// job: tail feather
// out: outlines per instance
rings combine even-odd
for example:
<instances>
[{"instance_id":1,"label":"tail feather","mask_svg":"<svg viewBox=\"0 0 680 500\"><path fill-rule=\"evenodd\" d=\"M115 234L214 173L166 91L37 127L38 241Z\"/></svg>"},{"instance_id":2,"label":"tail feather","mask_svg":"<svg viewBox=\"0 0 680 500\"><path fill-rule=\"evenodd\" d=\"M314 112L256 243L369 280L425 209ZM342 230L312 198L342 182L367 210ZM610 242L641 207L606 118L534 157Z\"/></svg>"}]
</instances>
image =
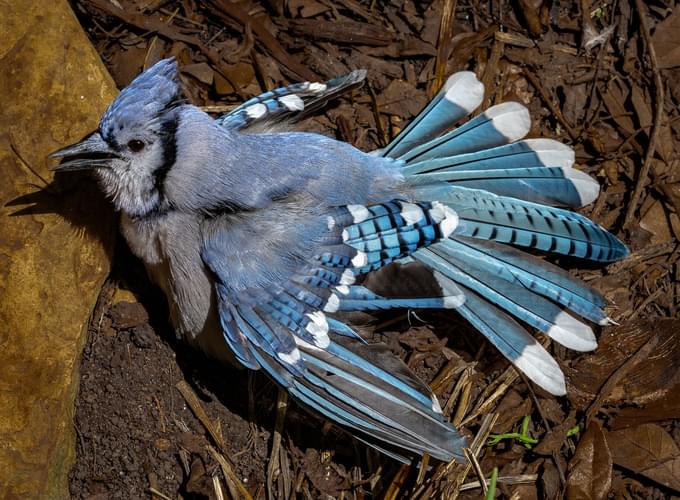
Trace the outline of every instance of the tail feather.
<instances>
[{"instance_id":1,"label":"tail feather","mask_svg":"<svg viewBox=\"0 0 680 500\"><path fill-rule=\"evenodd\" d=\"M602 262L609 262L625 257L628 253L627 248L616 238L603 228L577 213L508 197L498 196L483 190L472 190L464 187L444 185L428 185L415 188L417 198L424 200L436 199L450 206L459 216L460 222L453 233L454 236L463 236L506 243L571 256Z\"/></svg>"},{"instance_id":2,"label":"tail feather","mask_svg":"<svg viewBox=\"0 0 680 500\"><path fill-rule=\"evenodd\" d=\"M398 158L408 163L446 157L479 151L513 142L524 137L530 130L530 117L527 108L517 102L506 102L492 107L459 127L439 137L412 149Z\"/></svg>"},{"instance_id":3,"label":"tail feather","mask_svg":"<svg viewBox=\"0 0 680 500\"><path fill-rule=\"evenodd\" d=\"M550 393L557 395L566 395L566 383L561 369L557 363L541 344L520 325L508 315L469 289L462 287L466 296L466 302L456 310L489 340L515 367L521 371L532 381Z\"/></svg>"},{"instance_id":4,"label":"tail feather","mask_svg":"<svg viewBox=\"0 0 680 500\"><path fill-rule=\"evenodd\" d=\"M488 191L498 195L522 199L527 201L554 206L581 207L589 204L596 200L599 194L600 186L596 181L586 174L573 168L555 167L516 168L484 170L468 170L454 167L450 169L444 169L420 175L421 180L436 182L441 181L453 183L458 187Z\"/></svg>"},{"instance_id":5,"label":"tail feather","mask_svg":"<svg viewBox=\"0 0 680 500\"><path fill-rule=\"evenodd\" d=\"M299 347L308 369L302 380L296 379L296 386L316 408L321 407L340 416L341 423L364 433L372 439L378 438L406 450L421 454L427 452L440 460L463 459L461 451L465 441L451 425L444 420L437 402L430 390L413 376L406 366L386 351L384 346L361 346L361 355L333 341L325 351L300 343Z\"/></svg>"},{"instance_id":6,"label":"tail feather","mask_svg":"<svg viewBox=\"0 0 680 500\"><path fill-rule=\"evenodd\" d=\"M459 72L449 78L441 91L417 117L413 119L397 138L381 152L384 156L397 158L412 148L430 140L446 130L454 123L469 114L481 104L484 96L484 89L483 85L472 72Z\"/></svg>"},{"instance_id":7,"label":"tail feather","mask_svg":"<svg viewBox=\"0 0 680 500\"><path fill-rule=\"evenodd\" d=\"M534 293L548 298L588 320L601 325L611 324L603 309L606 305L606 300L597 292L565 271L548 262L505 245L462 237L442 241L438 246L446 253L456 255L468 265L483 269L500 279L518 284Z\"/></svg>"},{"instance_id":8,"label":"tail feather","mask_svg":"<svg viewBox=\"0 0 680 500\"><path fill-rule=\"evenodd\" d=\"M597 345L592 329L565 312L556 304L514 282L501 280L481 267L473 266L469 260L461 259L445 250L443 246L435 244L416 257L429 260L430 265L461 285L473 290L487 300L494 303L514 316L547 335L566 347L579 351L589 351L595 349Z\"/></svg>"},{"instance_id":9,"label":"tail feather","mask_svg":"<svg viewBox=\"0 0 680 500\"><path fill-rule=\"evenodd\" d=\"M410 162L401 169L405 175L412 175L437 171L446 168L457 168L465 171L522 168L549 167L558 167L569 168L573 166L575 158L574 151L568 146L552 139L527 139L476 152L441 158Z\"/></svg>"}]
</instances>

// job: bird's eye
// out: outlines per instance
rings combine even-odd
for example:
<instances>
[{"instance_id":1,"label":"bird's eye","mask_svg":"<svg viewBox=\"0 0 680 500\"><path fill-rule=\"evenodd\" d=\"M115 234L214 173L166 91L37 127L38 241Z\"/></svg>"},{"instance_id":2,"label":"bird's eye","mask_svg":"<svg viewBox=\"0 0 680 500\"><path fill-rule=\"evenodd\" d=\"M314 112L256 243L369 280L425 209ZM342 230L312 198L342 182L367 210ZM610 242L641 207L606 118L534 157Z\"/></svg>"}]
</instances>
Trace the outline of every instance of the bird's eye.
<instances>
[{"instance_id":1,"label":"bird's eye","mask_svg":"<svg viewBox=\"0 0 680 500\"><path fill-rule=\"evenodd\" d=\"M145 146L145 144L143 141L136 139L132 139L134 140L130 140L127 144L128 148L133 152L138 152L142 150Z\"/></svg>"}]
</instances>

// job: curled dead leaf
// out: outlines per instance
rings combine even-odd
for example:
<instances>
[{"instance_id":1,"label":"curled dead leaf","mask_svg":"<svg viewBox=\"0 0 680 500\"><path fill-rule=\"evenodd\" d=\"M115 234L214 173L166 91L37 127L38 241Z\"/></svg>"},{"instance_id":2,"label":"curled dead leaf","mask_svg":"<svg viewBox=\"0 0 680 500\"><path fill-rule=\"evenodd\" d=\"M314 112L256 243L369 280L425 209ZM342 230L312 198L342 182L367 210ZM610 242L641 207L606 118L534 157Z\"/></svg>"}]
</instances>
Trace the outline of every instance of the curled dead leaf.
<instances>
[{"instance_id":1,"label":"curled dead leaf","mask_svg":"<svg viewBox=\"0 0 680 500\"><path fill-rule=\"evenodd\" d=\"M567 480L567 498L572 500L583 499L593 499L597 500L606 498L611 487L613 462L608 443L598 422L592 421L577 446L576 452L569 465L569 474Z\"/></svg>"}]
</instances>

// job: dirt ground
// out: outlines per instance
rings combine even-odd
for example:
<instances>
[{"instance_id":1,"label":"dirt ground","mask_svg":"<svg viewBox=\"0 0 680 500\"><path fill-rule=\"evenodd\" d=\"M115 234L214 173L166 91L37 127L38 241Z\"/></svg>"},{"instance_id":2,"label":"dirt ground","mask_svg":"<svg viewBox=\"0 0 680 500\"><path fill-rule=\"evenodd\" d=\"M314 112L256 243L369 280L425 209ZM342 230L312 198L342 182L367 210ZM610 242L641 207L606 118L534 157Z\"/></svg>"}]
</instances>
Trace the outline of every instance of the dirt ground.
<instances>
[{"instance_id":1,"label":"dirt ground","mask_svg":"<svg viewBox=\"0 0 680 500\"><path fill-rule=\"evenodd\" d=\"M680 493L680 324L678 313L680 285L680 173L678 163L680 84L680 9L672 2L521 0L482 2L445 0L430 2L397 1L249 0L232 3L222 0L73 0L73 8L120 87L163 56L176 55L190 102L220 112L268 89L304 79L322 81L358 68L368 69L367 85L334 103L300 127L346 140L367 151L386 144L422 107L452 71L474 70L488 88L484 106L517 99L529 108L534 122L531 137L554 137L575 147L578 167L596 177L603 185L599 199L582 212L626 241L633 256L605 267L564 259L553 259L600 290L612 303L610 316L622 325L599 329L600 347L595 353L577 354L555 345L549 346L568 376L568 397L554 398L528 385L484 339L452 313L401 311L355 318L369 339L385 342L433 387L447 415L469 435L484 478L498 468L497 498L673 498ZM170 329L162 295L148 283L143 267L119 240L113 271L93 316L81 366L82 380L76 410L77 462L71 476L71 496L84 499L189 498L422 498L483 496L477 473L460 465L430 463L427 469L398 465L290 402L261 374L217 364L181 344Z\"/></svg>"}]
</instances>

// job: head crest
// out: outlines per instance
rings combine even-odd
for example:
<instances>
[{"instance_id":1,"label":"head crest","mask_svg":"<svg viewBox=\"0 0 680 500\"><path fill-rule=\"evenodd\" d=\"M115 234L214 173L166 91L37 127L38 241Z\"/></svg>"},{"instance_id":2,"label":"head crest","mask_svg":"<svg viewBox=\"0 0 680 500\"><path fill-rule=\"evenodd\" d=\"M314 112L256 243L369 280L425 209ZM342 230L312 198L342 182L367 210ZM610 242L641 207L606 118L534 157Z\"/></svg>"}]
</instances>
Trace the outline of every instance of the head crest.
<instances>
[{"instance_id":1,"label":"head crest","mask_svg":"<svg viewBox=\"0 0 680 500\"><path fill-rule=\"evenodd\" d=\"M182 96L178 78L177 65L174 58L168 58L160 61L136 77L128 86L123 89L104 114L100 122L100 132L106 140L114 133L114 128L132 124L139 120L147 121L157 119L166 111L174 107L182 102Z\"/></svg>"}]
</instances>

